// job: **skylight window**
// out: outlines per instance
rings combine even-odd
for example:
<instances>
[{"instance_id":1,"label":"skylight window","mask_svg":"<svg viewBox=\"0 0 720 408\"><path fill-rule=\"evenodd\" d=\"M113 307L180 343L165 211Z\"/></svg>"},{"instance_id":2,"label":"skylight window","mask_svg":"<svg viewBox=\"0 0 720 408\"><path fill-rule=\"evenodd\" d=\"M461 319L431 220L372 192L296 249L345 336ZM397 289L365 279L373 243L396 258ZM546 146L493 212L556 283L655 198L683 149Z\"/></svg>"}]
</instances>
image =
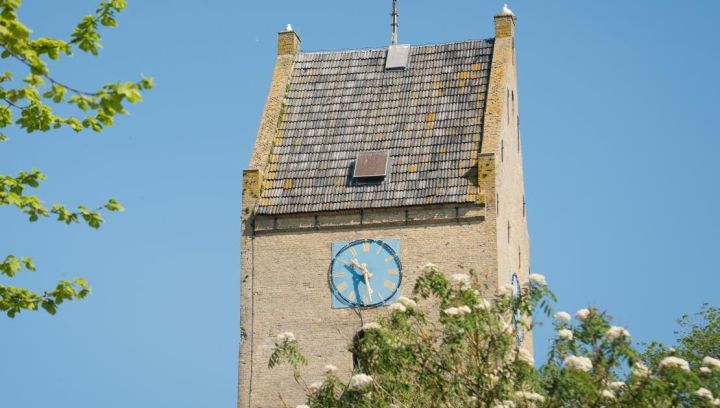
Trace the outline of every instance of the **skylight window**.
<instances>
[{"instance_id":1,"label":"skylight window","mask_svg":"<svg viewBox=\"0 0 720 408\"><path fill-rule=\"evenodd\" d=\"M389 157L389 151L375 151L371 152L359 152L354 167L353 178L364 180L371 179L382 179L387 177Z\"/></svg>"},{"instance_id":2,"label":"skylight window","mask_svg":"<svg viewBox=\"0 0 720 408\"><path fill-rule=\"evenodd\" d=\"M410 52L410 45L398 45L394 44L389 46L388 53L387 51L385 70L402 70L407 68L409 60Z\"/></svg>"}]
</instances>

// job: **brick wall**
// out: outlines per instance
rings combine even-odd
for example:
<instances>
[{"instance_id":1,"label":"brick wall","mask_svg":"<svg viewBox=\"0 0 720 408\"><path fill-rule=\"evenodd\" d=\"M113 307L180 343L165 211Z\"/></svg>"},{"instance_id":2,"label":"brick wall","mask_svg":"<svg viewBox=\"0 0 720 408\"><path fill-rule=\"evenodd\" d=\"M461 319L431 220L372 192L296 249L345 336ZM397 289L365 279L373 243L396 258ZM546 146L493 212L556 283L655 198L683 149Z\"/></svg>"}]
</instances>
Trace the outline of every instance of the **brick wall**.
<instances>
[{"instance_id":1,"label":"brick wall","mask_svg":"<svg viewBox=\"0 0 720 408\"><path fill-rule=\"evenodd\" d=\"M490 225L476 218L470 221L457 221L409 226L370 226L299 232L295 231L258 233L251 245L253 270L243 270L243 280L253 279L252 289L253 299L243 295L243 302L254 302L255 306L253 316L243 324L253 335L252 343L253 353L249 353L250 341L245 342L241 359L241 372L249 373L251 364L253 374L251 407L280 407L279 392L292 407L304 401L302 388L296 385L290 367L266 368L276 334L286 331L294 332L302 350L309 360L309 365L302 370L309 382L321 380L324 364L335 364L340 370L340 375L347 378L352 368L352 356L347 350L353 337L362 325L359 316L351 310L335 310L331 308L331 297L327 276L331 260L331 244L335 241L348 241L365 238L399 238L402 246L403 280L401 291L403 295L410 295L416 279L423 265L429 262L435 263L447 274L475 271L484 283L492 284L484 271L491 270L495 260L494 246L488 245L494 232ZM373 321L377 313L385 313L383 309L362 312L365 321ZM245 401L239 406L248 406L248 395L244 395Z\"/></svg>"},{"instance_id":2,"label":"brick wall","mask_svg":"<svg viewBox=\"0 0 720 408\"><path fill-rule=\"evenodd\" d=\"M530 249L526 215L521 146L519 130L518 95L515 41L515 17L503 15L495 17L496 34L484 129L484 137L482 147L483 154L493 155L495 160L495 195L488 197L488 221L496 226L497 256L496 277L498 286L510 283L512 274L517 273L522 283L527 282L530 269ZM524 345L532 351L532 338L528 334Z\"/></svg>"}]
</instances>

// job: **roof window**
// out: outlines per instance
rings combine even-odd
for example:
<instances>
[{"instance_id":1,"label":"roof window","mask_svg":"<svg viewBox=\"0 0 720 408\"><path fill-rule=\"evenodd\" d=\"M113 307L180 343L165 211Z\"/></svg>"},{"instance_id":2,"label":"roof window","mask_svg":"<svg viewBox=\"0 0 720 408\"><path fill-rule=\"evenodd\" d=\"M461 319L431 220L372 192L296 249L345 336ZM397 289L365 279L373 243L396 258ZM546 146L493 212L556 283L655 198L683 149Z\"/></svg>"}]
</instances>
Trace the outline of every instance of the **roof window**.
<instances>
[{"instance_id":1,"label":"roof window","mask_svg":"<svg viewBox=\"0 0 720 408\"><path fill-rule=\"evenodd\" d=\"M362 152L358 153L355 163L353 174L353 178L363 180L382 180L388 175L389 151L373 151L371 152Z\"/></svg>"},{"instance_id":2,"label":"roof window","mask_svg":"<svg viewBox=\"0 0 720 408\"><path fill-rule=\"evenodd\" d=\"M385 70L402 70L407 68L409 60L411 45L400 45L394 44L389 46L386 58Z\"/></svg>"}]
</instances>

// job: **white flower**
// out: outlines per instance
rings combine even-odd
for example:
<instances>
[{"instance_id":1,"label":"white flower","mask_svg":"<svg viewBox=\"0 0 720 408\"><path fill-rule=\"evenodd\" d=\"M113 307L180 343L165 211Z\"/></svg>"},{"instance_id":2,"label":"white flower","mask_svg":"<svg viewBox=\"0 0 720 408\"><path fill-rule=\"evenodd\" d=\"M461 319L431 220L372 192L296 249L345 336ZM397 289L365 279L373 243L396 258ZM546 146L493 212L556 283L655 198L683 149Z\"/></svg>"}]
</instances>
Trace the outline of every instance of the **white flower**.
<instances>
[{"instance_id":1,"label":"white flower","mask_svg":"<svg viewBox=\"0 0 720 408\"><path fill-rule=\"evenodd\" d=\"M617 381L615 382L611 382L608 386L609 389L613 391L615 391L622 388L626 386L627 385L623 382L621 381Z\"/></svg>"},{"instance_id":2,"label":"white flower","mask_svg":"<svg viewBox=\"0 0 720 408\"><path fill-rule=\"evenodd\" d=\"M673 347L670 347L668 350L670 354L675 354L677 350Z\"/></svg>"},{"instance_id":3,"label":"white flower","mask_svg":"<svg viewBox=\"0 0 720 408\"><path fill-rule=\"evenodd\" d=\"M712 370L708 367L700 367L699 371L703 374L708 374L712 373Z\"/></svg>"},{"instance_id":4,"label":"white flower","mask_svg":"<svg viewBox=\"0 0 720 408\"><path fill-rule=\"evenodd\" d=\"M563 320L561 321L569 322L571 319L571 317L569 313L562 311L558 312L557 312L554 317L558 320Z\"/></svg>"},{"instance_id":5,"label":"white flower","mask_svg":"<svg viewBox=\"0 0 720 408\"><path fill-rule=\"evenodd\" d=\"M573 340L573 332L570 330L566 329L562 329L558 331L558 337L562 339L569 340Z\"/></svg>"},{"instance_id":6,"label":"white flower","mask_svg":"<svg viewBox=\"0 0 720 408\"><path fill-rule=\"evenodd\" d=\"M449 316L454 316L459 314L459 312L458 308L454 307L451 307L444 310L444 313Z\"/></svg>"},{"instance_id":7,"label":"white flower","mask_svg":"<svg viewBox=\"0 0 720 408\"><path fill-rule=\"evenodd\" d=\"M584 309L579 310L576 312L576 316L579 320L583 320L587 319L590 314L590 310L586 308Z\"/></svg>"},{"instance_id":8,"label":"white flower","mask_svg":"<svg viewBox=\"0 0 720 408\"><path fill-rule=\"evenodd\" d=\"M468 306L464 305L463 306L457 307L451 307L447 309L444 310L444 313L449 316L459 316L471 313L471 309Z\"/></svg>"},{"instance_id":9,"label":"white flower","mask_svg":"<svg viewBox=\"0 0 720 408\"><path fill-rule=\"evenodd\" d=\"M489 384L492 386L496 385L499 380L499 378L497 375L491 374L488 376Z\"/></svg>"},{"instance_id":10,"label":"white flower","mask_svg":"<svg viewBox=\"0 0 720 408\"><path fill-rule=\"evenodd\" d=\"M362 330L364 331L375 330L379 330L381 329L381 325L376 322L370 322L372 323L368 323L362 326Z\"/></svg>"},{"instance_id":11,"label":"white flower","mask_svg":"<svg viewBox=\"0 0 720 408\"><path fill-rule=\"evenodd\" d=\"M533 274L529 275L529 280L541 286L547 286L547 284L545 276L540 274Z\"/></svg>"},{"instance_id":12,"label":"white flower","mask_svg":"<svg viewBox=\"0 0 720 408\"><path fill-rule=\"evenodd\" d=\"M611 399L609 400L615 399L615 393L612 391L608 389L606 389L602 391L602 396L607 399Z\"/></svg>"},{"instance_id":13,"label":"white flower","mask_svg":"<svg viewBox=\"0 0 720 408\"><path fill-rule=\"evenodd\" d=\"M614 341L620 338L625 338L629 340L631 338L630 334L625 328L617 326L614 326L607 330L606 335L610 341Z\"/></svg>"},{"instance_id":14,"label":"white flower","mask_svg":"<svg viewBox=\"0 0 720 408\"><path fill-rule=\"evenodd\" d=\"M514 402L509 400L507 401L497 402L494 408L515 408L516 406Z\"/></svg>"},{"instance_id":15,"label":"white flower","mask_svg":"<svg viewBox=\"0 0 720 408\"><path fill-rule=\"evenodd\" d=\"M393 303L389 308L389 310L403 313L407 311L407 308L401 303Z\"/></svg>"},{"instance_id":16,"label":"white flower","mask_svg":"<svg viewBox=\"0 0 720 408\"><path fill-rule=\"evenodd\" d=\"M698 397L710 400L713 400L713 397L712 392L705 388L699 388L695 393Z\"/></svg>"},{"instance_id":17,"label":"white flower","mask_svg":"<svg viewBox=\"0 0 720 408\"><path fill-rule=\"evenodd\" d=\"M485 299L481 299L478 304L477 303L474 307L477 309L484 310L490 310L492 307L492 303L489 301Z\"/></svg>"},{"instance_id":18,"label":"white flower","mask_svg":"<svg viewBox=\"0 0 720 408\"><path fill-rule=\"evenodd\" d=\"M466 274L455 274L450 277L450 281L454 284L459 286L463 289L467 289L470 287L471 283L471 279L470 275Z\"/></svg>"},{"instance_id":19,"label":"white flower","mask_svg":"<svg viewBox=\"0 0 720 408\"><path fill-rule=\"evenodd\" d=\"M522 391L519 391L515 392L515 399L525 401L533 401L544 402L545 398L541 395L533 392Z\"/></svg>"},{"instance_id":20,"label":"white flower","mask_svg":"<svg viewBox=\"0 0 720 408\"><path fill-rule=\"evenodd\" d=\"M668 367L676 367L688 371L690 370L689 363L685 360L674 356L670 356L661 360L660 364L659 364L661 368Z\"/></svg>"},{"instance_id":21,"label":"white flower","mask_svg":"<svg viewBox=\"0 0 720 408\"><path fill-rule=\"evenodd\" d=\"M278 334L276 338L277 342L281 343L287 340L287 341L292 342L296 341L296 339L293 333L291 332L283 332L285 333Z\"/></svg>"},{"instance_id":22,"label":"white flower","mask_svg":"<svg viewBox=\"0 0 720 408\"><path fill-rule=\"evenodd\" d=\"M703 359L703 364L708 367L715 370L716 369L720 369L720 360L707 356Z\"/></svg>"},{"instance_id":23,"label":"white flower","mask_svg":"<svg viewBox=\"0 0 720 408\"><path fill-rule=\"evenodd\" d=\"M364 388L373 382L373 378L365 374L357 374L352 376L350 380L349 387L352 390L358 390Z\"/></svg>"},{"instance_id":24,"label":"white flower","mask_svg":"<svg viewBox=\"0 0 720 408\"><path fill-rule=\"evenodd\" d=\"M720 399L716 399L711 402L711 404L714 406L720 406Z\"/></svg>"},{"instance_id":25,"label":"white flower","mask_svg":"<svg viewBox=\"0 0 720 408\"><path fill-rule=\"evenodd\" d=\"M592 362L589 358L580 356L568 356L564 361L565 366L570 369L586 372L588 372L593 368Z\"/></svg>"},{"instance_id":26,"label":"white flower","mask_svg":"<svg viewBox=\"0 0 720 408\"><path fill-rule=\"evenodd\" d=\"M324 369L326 373L333 373L337 371L338 369L335 365L329 364L325 366Z\"/></svg>"},{"instance_id":27,"label":"white flower","mask_svg":"<svg viewBox=\"0 0 720 408\"><path fill-rule=\"evenodd\" d=\"M532 366L534 366L534 359L533 355L529 351L524 348L520 348L517 355L518 359Z\"/></svg>"},{"instance_id":28,"label":"white flower","mask_svg":"<svg viewBox=\"0 0 720 408\"><path fill-rule=\"evenodd\" d=\"M402 304L407 307L411 308L415 308L417 307L417 303L413 300L403 296L398 299L398 302Z\"/></svg>"},{"instance_id":29,"label":"white flower","mask_svg":"<svg viewBox=\"0 0 720 408\"><path fill-rule=\"evenodd\" d=\"M429 273L435 271L439 270L438 269L437 265L436 265L432 263L428 263L423 266L422 271L425 273Z\"/></svg>"},{"instance_id":30,"label":"white flower","mask_svg":"<svg viewBox=\"0 0 720 408\"><path fill-rule=\"evenodd\" d=\"M503 297L506 297L512 295L514 288L512 284L503 284L498 290L498 294Z\"/></svg>"},{"instance_id":31,"label":"white flower","mask_svg":"<svg viewBox=\"0 0 720 408\"><path fill-rule=\"evenodd\" d=\"M322 388L323 383L321 382L312 382L308 387L311 392L316 392L321 388Z\"/></svg>"},{"instance_id":32,"label":"white flower","mask_svg":"<svg viewBox=\"0 0 720 408\"><path fill-rule=\"evenodd\" d=\"M634 366L632 370L634 376L641 378L647 377L650 375L650 371L648 367L643 364L638 362Z\"/></svg>"}]
</instances>

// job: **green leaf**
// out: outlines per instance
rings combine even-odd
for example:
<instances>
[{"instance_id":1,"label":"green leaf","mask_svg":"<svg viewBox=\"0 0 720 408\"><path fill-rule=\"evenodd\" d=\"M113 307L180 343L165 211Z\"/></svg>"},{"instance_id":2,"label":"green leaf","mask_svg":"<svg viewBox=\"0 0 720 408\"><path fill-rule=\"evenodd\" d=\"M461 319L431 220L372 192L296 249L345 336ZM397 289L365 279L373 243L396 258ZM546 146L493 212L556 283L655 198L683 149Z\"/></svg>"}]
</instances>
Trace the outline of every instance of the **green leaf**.
<instances>
[{"instance_id":1,"label":"green leaf","mask_svg":"<svg viewBox=\"0 0 720 408\"><path fill-rule=\"evenodd\" d=\"M22 259L21 257L21 261L24 265L27 270L32 271L36 271L36 268L31 258L23 257Z\"/></svg>"},{"instance_id":2,"label":"green leaf","mask_svg":"<svg viewBox=\"0 0 720 408\"><path fill-rule=\"evenodd\" d=\"M47 311L50 315L55 315L57 312L57 304L54 302L50 300L44 300L41 305L43 309Z\"/></svg>"},{"instance_id":3,"label":"green leaf","mask_svg":"<svg viewBox=\"0 0 720 408\"><path fill-rule=\"evenodd\" d=\"M123 212L125 209L118 201L114 199L110 199L106 205L105 206L106 209L110 211Z\"/></svg>"},{"instance_id":4,"label":"green leaf","mask_svg":"<svg viewBox=\"0 0 720 408\"><path fill-rule=\"evenodd\" d=\"M141 88L146 90L150 90L154 88L155 84L154 83L154 79L151 77L146 77L148 78L143 78L140 83Z\"/></svg>"},{"instance_id":5,"label":"green leaf","mask_svg":"<svg viewBox=\"0 0 720 408\"><path fill-rule=\"evenodd\" d=\"M74 28L69 40L34 36L31 28L24 25L18 16L21 0L0 0L0 58L12 59L13 63L3 65L7 69L0 73L0 100L4 101L0 108L0 142L8 140L4 133L21 130L26 133L47 132L67 126L77 132L91 130L99 132L115 124L117 116L128 113L124 105L140 102L144 91L153 88L152 78L143 78L138 82L108 83L96 89L80 90L74 85L54 76L48 61L59 60L70 55L77 49L96 55L102 47L101 28L118 26L118 13L128 6L125 0L101 0L93 13L84 16ZM101 211L119 212L125 210L117 200L112 199L96 210L90 210L88 206L79 206L75 213L62 204L55 204L48 210L41 199L27 192L39 187L44 178L43 174L34 169L15 176L0 175L0 206L15 207L32 222L54 215L58 221L68 224L83 222L92 228L99 228L104 222ZM23 311L34 311L41 308L51 314L57 313L59 305L67 301L84 298L90 294L90 288L84 278L71 281L61 281L51 291L39 292L0 284L0 311L13 318ZM32 258L9 256L0 262L0 274L5 279L14 277L23 270L36 271Z\"/></svg>"}]
</instances>

